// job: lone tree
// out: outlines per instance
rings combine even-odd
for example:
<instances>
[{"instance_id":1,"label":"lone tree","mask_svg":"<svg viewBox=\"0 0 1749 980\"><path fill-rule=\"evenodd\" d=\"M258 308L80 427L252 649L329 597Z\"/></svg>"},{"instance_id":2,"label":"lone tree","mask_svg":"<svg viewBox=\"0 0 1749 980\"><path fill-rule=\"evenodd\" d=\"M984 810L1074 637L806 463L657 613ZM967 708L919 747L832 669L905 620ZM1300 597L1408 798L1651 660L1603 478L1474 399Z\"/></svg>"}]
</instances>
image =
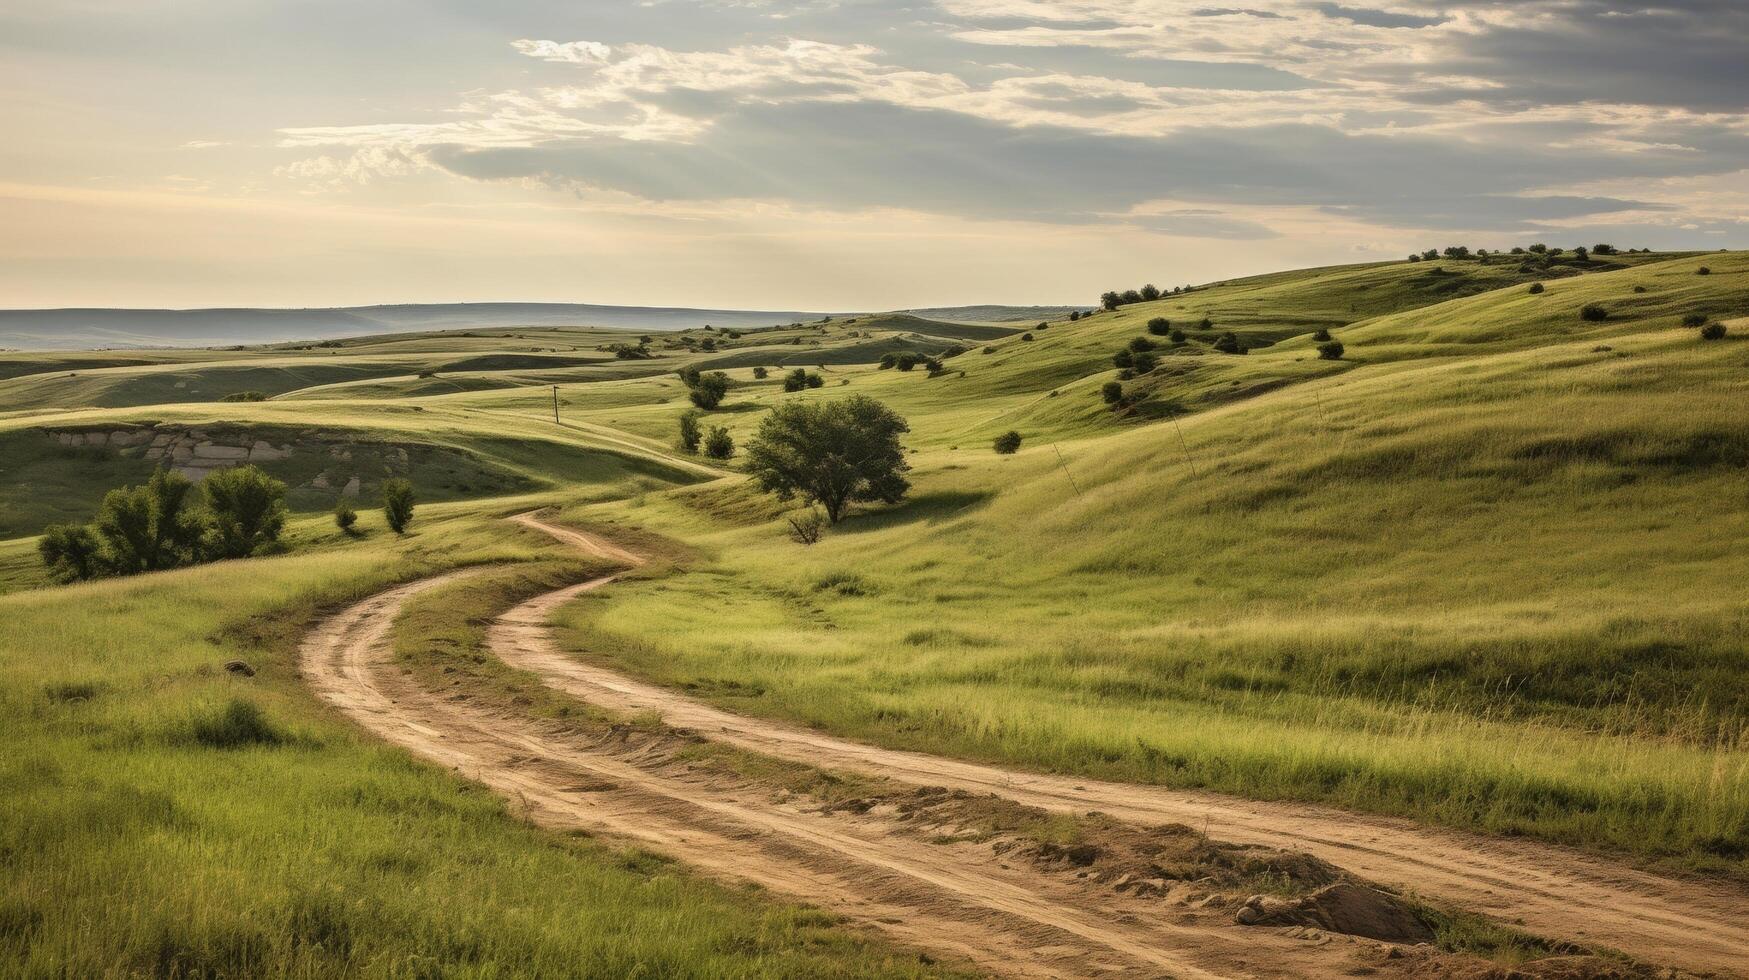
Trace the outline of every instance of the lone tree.
<instances>
[{"instance_id":1,"label":"lone tree","mask_svg":"<svg viewBox=\"0 0 1749 980\"><path fill-rule=\"evenodd\" d=\"M404 479L396 478L385 481L382 486L385 517L390 528L397 534L404 534L412 521L415 504L414 490L410 482Z\"/></svg>"},{"instance_id":2,"label":"lone tree","mask_svg":"<svg viewBox=\"0 0 1749 980\"><path fill-rule=\"evenodd\" d=\"M1020 449L1023 437L1016 431L1011 430L993 439L993 448L996 453L1006 455L1016 453Z\"/></svg>"},{"instance_id":3,"label":"lone tree","mask_svg":"<svg viewBox=\"0 0 1749 980\"><path fill-rule=\"evenodd\" d=\"M259 553L277 543L287 519L287 510L285 502L286 485L255 466L247 465L214 473L202 484L211 521L206 534L205 548L209 557L222 559L246 557Z\"/></svg>"},{"instance_id":4,"label":"lone tree","mask_svg":"<svg viewBox=\"0 0 1749 980\"><path fill-rule=\"evenodd\" d=\"M859 394L842 400L822 403L785 402L763 420L747 451L748 468L763 489L786 501L798 494L824 508L829 522L836 525L850 503L875 501L896 503L910 486L902 474L908 469L899 436L909 431L906 421L877 401Z\"/></svg>"},{"instance_id":5,"label":"lone tree","mask_svg":"<svg viewBox=\"0 0 1749 980\"><path fill-rule=\"evenodd\" d=\"M702 437L702 433L699 423L700 413L695 410L688 410L681 415L678 422L679 432L678 440L681 448L688 453L698 453Z\"/></svg>"}]
</instances>

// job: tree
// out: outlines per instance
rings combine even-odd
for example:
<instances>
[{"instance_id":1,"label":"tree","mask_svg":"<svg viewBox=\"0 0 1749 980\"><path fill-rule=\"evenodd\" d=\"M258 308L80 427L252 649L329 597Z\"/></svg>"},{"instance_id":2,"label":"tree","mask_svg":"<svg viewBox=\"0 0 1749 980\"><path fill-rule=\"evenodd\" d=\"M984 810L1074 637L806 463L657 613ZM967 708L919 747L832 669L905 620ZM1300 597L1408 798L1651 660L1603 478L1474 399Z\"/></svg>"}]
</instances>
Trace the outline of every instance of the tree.
<instances>
[{"instance_id":1,"label":"tree","mask_svg":"<svg viewBox=\"0 0 1749 980\"><path fill-rule=\"evenodd\" d=\"M286 485L255 466L247 465L211 474L203 485L209 519L204 546L207 556L222 559L248 557L276 544L287 520L287 508L285 502Z\"/></svg>"},{"instance_id":2,"label":"tree","mask_svg":"<svg viewBox=\"0 0 1749 980\"><path fill-rule=\"evenodd\" d=\"M341 531L351 534L357 519L357 514L351 503L343 497L338 501L332 514L336 525Z\"/></svg>"},{"instance_id":3,"label":"tree","mask_svg":"<svg viewBox=\"0 0 1749 980\"><path fill-rule=\"evenodd\" d=\"M1132 368L1135 355L1127 348L1122 348L1113 355L1113 366L1120 369Z\"/></svg>"},{"instance_id":4,"label":"tree","mask_svg":"<svg viewBox=\"0 0 1749 980\"><path fill-rule=\"evenodd\" d=\"M1135 337L1130 340L1127 347L1133 352L1138 352L1150 351L1156 348L1154 342L1145 337Z\"/></svg>"},{"instance_id":5,"label":"tree","mask_svg":"<svg viewBox=\"0 0 1749 980\"><path fill-rule=\"evenodd\" d=\"M884 370L895 368L897 361L897 353L889 352L883 355L878 365L878 369Z\"/></svg>"},{"instance_id":6,"label":"tree","mask_svg":"<svg viewBox=\"0 0 1749 980\"><path fill-rule=\"evenodd\" d=\"M1011 430L993 439L993 448L996 453L1006 455L1016 453L1022 445L1023 437L1016 431Z\"/></svg>"},{"instance_id":7,"label":"tree","mask_svg":"<svg viewBox=\"0 0 1749 980\"><path fill-rule=\"evenodd\" d=\"M784 391L791 393L801 391L808 387L808 372L804 369L798 368L786 375L784 383Z\"/></svg>"},{"instance_id":8,"label":"tree","mask_svg":"<svg viewBox=\"0 0 1749 980\"><path fill-rule=\"evenodd\" d=\"M1231 354L1241 354L1245 351L1236 335L1230 331L1225 333L1213 343L1213 348L1219 352Z\"/></svg>"},{"instance_id":9,"label":"tree","mask_svg":"<svg viewBox=\"0 0 1749 980\"><path fill-rule=\"evenodd\" d=\"M1131 367L1135 375L1144 375L1153 371L1157 365L1156 355L1149 351L1144 351L1133 354Z\"/></svg>"},{"instance_id":10,"label":"tree","mask_svg":"<svg viewBox=\"0 0 1749 980\"><path fill-rule=\"evenodd\" d=\"M824 379L822 375L818 373L809 373L805 375L804 383L806 387L810 389L818 389L824 387Z\"/></svg>"},{"instance_id":11,"label":"tree","mask_svg":"<svg viewBox=\"0 0 1749 980\"><path fill-rule=\"evenodd\" d=\"M1465 246L1448 246L1443 251L1444 256L1450 259L1456 260L1465 259L1470 256L1470 249Z\"/></svg>"},{"instance_id":12,"label":"tree","mask_svg":"<svg viewBox=\"0 0 1749 980\"><path fill-rule=\"evenodd\" d=\"M895 360L895 366L897 370L904 372L908 372L914 369L921 359L919 355L913 352L903 352L898 354Z\"/></svg>"},{"instance_id":13,"label":"tree","mask_svg":"<svg viewBox=\"0 0 1749 980\"><path fill-rule=\"evenodd\" d=\"M1433 249L1428 249L1421 253L1422 260L1427 261L1435 260L1439 258L1439 254L1437 250Z\"/></svg>"},{"instance_id":14,"label":"tree","mask_svg":"<svg viewBox=\"0 0 1749 980\"><path fill-rule=\"evenodd\" d=\"M111 490L103 500L93 527L103 546L103 561L116 574L131 574L179 567L195 559L204 525L187 497L194 484L178 474L160 467L145 485Z\"/></svg>"},{"instance_id":15,"label":"tree","mask_svg":"<svg viewBox=\"0 0 1749 980\"><path fill-rule=\"evenodd\" d=\"M1161 295L1160 289L1151 283L1143 286L1140 291L1140 296L1143 301L1154 301L1159 299Z\"/></svg>"},{"instance_id":16,"label":"tree","mask_svg":"<svg viewBox=\"0 0 1749 980\"><path fill-rule=\"evenodd\" d=\"M909 431L906 421L879 402L860 394L843 400L824 402L785 402L763 420L747 451L748 468L763 489L786 500L798 494L825 508L829 522L836 525L852 502L898 502L910 487L902 472L908 470L899 436Z\"/></svg>"},{"instance_id":17,"label":"tree","mask_svg":"<svg viewBox=\"0 0 1749 980\"><path fill-rule=\"evenodd\" d=\"M677 375L684 385L690 388L697 384L701 376L700 371L694 366L689 365L681 368L676 372Z\"/></svg>"},{"instance_id":18,"label":"tree","mask_svg":"<svg viewBox=\"0 0 1749 980\"><path fill-rule=\"evenodd\" d=\"M1141 302L1143 298L1141 292L1135 289L1131 289L1123 292L1121 299L1122 304L1127 305Z\"/></svg>"},{"instance_id":19,"label":"tree","mask_svg":"<svg viewBox=\"0 0 1749 980\"><path fill-rule=\"evenodd\" d=\"M1100 296L1102 308L1108 311L1117 310L1123 303L1123 298L1121 294L1115 291L1107 291Z\"/></svg>"},{"instance_id":20,"label":"tree","mask_svg":"<svg viewBox=\"0 0 1749 980\"><path fill-rule=\"evenodd\" d=\"M1341 360L1345 352L1345 346L1339 341L1332 340L1319 345L1317 349L1321 359L1334 360Z\"/></svg>"},{"instance_id":21,"label":"tree","mask_svg":"<svg viewBox=\"0 0 1749 980\"><path fill-rule=\"evenodd\" d=\"M729 387L729 377L723 372L717 371L697 376L696 382L690 386L690 400L699 408L707 411L715 409L721 402Z\"/></svg>"},{"instance_id":22,"label":"tree","mask_svg":"<svg viewBox=\"0 0 1749 980\"><path fill-rule=\"evenodd\" d=\"M1107 404L1115 406L1121 404L1124 399L1123 387L1119 382L1113 381L1104 383L1101 390L1102 399Z\"/></svg>"},{"instance_id":23,"label":"tree","mask_svg":"<svg viewBox=\"0 0 1749 980\"><path fill-rule=\"evenodd\" d=\"M384 481L382 488L385 517L390 528L397 534L404 534L412 521L416 500L413 486L407 479L395 478Z\"/></svg>"},{"instance_id":24,"label":"tree","mask_svg":"<svg viewBox=\"0 0 1749 980\"><path fill-rule=\"evenodd\" d=\"M678 424L678 439L680 447L687 453L696 453L699 449L702 437L699 421L702 414L695 410L688 410L679 417Z\"/></svg>"},{"instance_id":25,"label":"tree","mask_svg":"<svg viewBox=\"0 0 1749 980\"><path fill-rule=\"evenodd\" d=\"M1595 255L1614 255L1618 254L1618 250L1615 246L1605 243L1598 243L1592 247L1591 252Z\"/></svg>"},{"instance_id":26,"label":"tree","mask_svg":"<svg viewBox=\"0 0 1749 980\"><path fill-rule=\"evenodd\" d=\"M1078 311L1071 311L1069 318L1070 322L1077 322L1081 317L1081 313Z\"/></svg>"},{"instance_id":27,"label":"tree","mask_svg":"<svg viewBox=\"0 0 1749 980\"><path fill-rule=\"evenodd\" d=\"M105 570L99 539L87 525L60 524L46 527L38 543L38 551L42 561L56 580L64 583L89 580L98 576Z\"/></svg>"},{"instance_id":28,"label":"tree","mask_svg":"<svg viewBox=\"0 0 1749 980\"><path fill-rule=\"evenodd\" d=\"M1147 329L1149 333L1157 336L1165 336L1169 334L1171 329L1171 322L1167 318L1159 317L1155 317L1150 320L1147 325Z\"/></svg>"},{"instance_id":29,"label":"tree","mask_svg":"<svg viewBox=\"0 0 1749 980\"><path fill-rule=\"evenodd\" d=\"M704 452L707 457L715 459L730 459L734 453L734 441L724 426L713 427L708 437L704 441Z\"/></svg>"}]
</instances>

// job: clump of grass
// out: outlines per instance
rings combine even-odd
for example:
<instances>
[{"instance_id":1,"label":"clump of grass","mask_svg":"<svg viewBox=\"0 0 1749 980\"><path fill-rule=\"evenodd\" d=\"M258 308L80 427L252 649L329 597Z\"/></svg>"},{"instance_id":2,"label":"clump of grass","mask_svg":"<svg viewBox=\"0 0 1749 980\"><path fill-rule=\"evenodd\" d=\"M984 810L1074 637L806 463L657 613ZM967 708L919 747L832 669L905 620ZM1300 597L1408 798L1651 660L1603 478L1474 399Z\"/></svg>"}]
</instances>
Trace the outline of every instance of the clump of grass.
<instances>
[{"instance_id":1,"label":"clump of grass","mask_svg":"<svg viewBox=\"0 0 1749 980\"><path fill-rule=\"evenodd\" d=\"M218 710L196 715L190 722L190 735L195 744L210 748L227 749L280 745L288 738L273 725L259 706L252 701L235 697Z\"/></svg>"},{"instance_id":2,"label":"clump of grass","mask_svg":"<svg viewBox=\"0 0 1749 980\"><path fill-rule=\"evenodd\" d=\"M848 597L858 597L872 594L877 590L857 574L844 571L832 571L818 578L812 585L812 589L817 592L831 592Z\"/></svg>"}]
</instances>

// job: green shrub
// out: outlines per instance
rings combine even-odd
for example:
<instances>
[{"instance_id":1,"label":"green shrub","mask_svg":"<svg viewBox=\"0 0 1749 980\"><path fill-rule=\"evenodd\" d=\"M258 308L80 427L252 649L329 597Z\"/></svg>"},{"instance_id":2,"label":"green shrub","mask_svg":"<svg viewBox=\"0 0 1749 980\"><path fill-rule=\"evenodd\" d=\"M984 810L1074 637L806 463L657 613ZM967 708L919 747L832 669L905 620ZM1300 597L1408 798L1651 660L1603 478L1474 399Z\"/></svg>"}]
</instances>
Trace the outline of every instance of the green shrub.
<instances>
[{"instance_id":1,"label":"green shrub","mask_svg":"<svg viewBox=\"0 0 1749 980\"><path fill-rule=\"evenodd\" d=\"M286 485L252 464L214 473L206 479L202 487L209 517L203 548L208 557L223 559L239 558L261 553L276 544L287 520L288 513L285 501Z\"/></svg>"},{"instance_id":2,"label":"green shrub","mask_svg":"<svg viewBox=\"0 0 1749 980\"><path fill-rule=\"evenodd\" d=\"M1708 315L1701 313L1692 313L1685 316L1682 321L1682 326L1691 328L1704 326L1709 320Z\"/></svg>"},{"instance_id":3,"label":"green shrub","mask_svg":"<svg viewBox=\"0 0 1749 980\"><path fill-rule=\"evenodd\" d=\"M1217 351L1230 354L1243 354L1245 350L1236 335L1229 331L1215 341L1212 347Z\"/></svg>"},{"instance_id":4,"label":"green shrub","mask_svg":"<svg viewBox=\"0 0 1749 980\"><path fill-rule=\"evenodd\" d=\"M236 749L252 746L278 744L285 740L255 703L242 699L233 699L222 709L213 713L195 717L191 723L191 735L196 743L207 748Z\"/></svg>"},{"instance_id":5,"label":"green shrub","mask_svg":"<svg viewBox=\"0 0 1749 980\"><path fill-rule=\"evenodd\" d=\"M784 391L792 393L802 391L808 387L808 372L804 369L798 368L786 375L784 383Z\"/></svg>"},{"instance_id":6,"label":"green shrub","mask_svg":"<svg viewBox=\"0 0 1749 980\"><path fill-rule=\"evenodd\" d=\"M703 444L704 454L710 458L724 460L731 458L734 453L734 441L725 428L719 426L713 428Z\"/></svg>"},{"instance_id":7,"label":"green shrub","mask_svg":"<svg viewBox=\"0 0 1749 980\"><path fill-rule=\"evenodd\" d=\"M385 518L389 527L397 534L404 534L412 521L416 502L414 488L407 479L394 478L385 481L382 486Z\"/></svg>"},{"instance_id":8,"label":"green shrub","mask_svg":"<svg viewBox=\"0 0 1749 980\"><path fill-rule=\"evenodd\" d=\"M263 402L268 398L263 392L252 390L233 392L223 397L220 401L229 403L244 402Z\"/></svg>"},{"instance_id":9,"label":"green shrub","mask_svg":"<svg viewBox=\"0 0 1749 980\"><path fill-rule=\"evenodd\" d=\"M337 502L333 514L335 524L341 531L350 533L357 521L357 512L349 502L343 498Z\"/></svg>"},{"instance_id":10,"label":"green shrub","mask_svg":"<svg viewBox=\"0 0 1749 980\"><path fill-rule=\"evenodd\" d=\"M1601 322L1607 320L1609 315L1607 310L1599 304L1588 304L1580 310L1581 319L1588 322Z\"/></svg>"},{"instance_id":11,"label":"green shrub","mask_svg":"<svg viewBox=\"0 0 1749 980\"><path fill-rule=\"evenodd\" d=\"M1529 288L1529 293L1535 295L1544 293L1546 288L1544 284L1540 282L1532 284Z\"/></svg>"},{"instance_id":12,"label":"green shrub","mask_svg":"<svg viewBox=\"0 0 1749 980\"><path fill-rule=\"evenodd\" d=\"M1165 336L1169 334L1171 329L1171 322L1167 318L1159 317L1155 317L1148 322L1147 327L1149 333L1158 336Z\"/></svg>"},{"instance_id":13,"label":"green shrub","mask_svg":"<svg viewBox=\"0 0 1749 980\"><path fill-rule=\"evenodd\" d=\"M729 377L723 372L717 371L695 376L696 380L690 386L689 396L693 404L706 411L712 410L719 406L729 387Z\"/></svg>"},{"instance_id":14,"label":"green shrub","mask_svg":"<svg viewBox=\"0 0 1749 980\"><path fill-rule=\"evenodd\" d=\"M84 581L99 576L104 570L100 543L96 534L88 526L71 524L59 524L46 527L38 543L39 556L53 578L62 582Z\"/></svg>"},{"instance_id":15,"label":"green shrub","mask_svg":"<svg viewBox=\"0 0 1749 980\"><path fill-rule=\"evenodd\" d=\"M1168 338L1175 344L1183 344L1186 340L1186 333L1181 329L1173 329Z\"/></svg>"},{"instance_id":16,"label":"green shrub","mask_svg":"<svg viewBox=\"0 0 1749 980\"><path fill-rule=\"evenodd\" d=\"M1710 267L1702 266L1696 270L1696 275L1710 275L1711 271Z\"/></svg>"},{"instance_id":17,"label":"green shrub","mask_svg":"<svg viewBox=\"0 0 1749 980\"><path fill-rule=\"evenodd\" d=\"M1339 341L1332 340L1317 346L1317 350L1321 359L1332 360L1341 360L1345 352L1345 346Z\"/></svg>"},{"instance_id":18,"label":"green shrub","mask_svg":"<svg viewBox=\"0 0 1749 980\"><path fill-rule=\"evenodd\" d=\"M1329 330L1325 328L1321 328L1312 334L1312 339L1316 342L1324 342L1332 340L1332 336Z\"/></svg>"},{"instance_id":19,"label":"green shrub","mask_svg":"<svg viewBox=\"0 0 1749 980\"><path fill-rule=\"evenodd\" d=\"M689 454L698 452L702 438L700 423L701 413L695 410L687 410L678 418L678 443L680 448Z\"/></svg>"},{"instance_id":20,"label":"green shrub","mask_svg":"<svg viewBox=\"0 0 1749 980\"><path fill-rule=\"evenodd\" d=\"M1135 337L1128 344L1129 351L1138 352L1150 351L1154 349L1156 345L1146 337Z\"/></svg>"},{"instance_id":21,"label":"green shrub","mask_svg":"<svg viewBox=\"0 0 1749 980\"><path fill-rule=\"evenodd\" d=\"M1133 367L1133 354L1128 348L1118 350L1113 356L1112 360L1113 366L1122 369Z\"/></svg>"},{"instance_id":22,"label":"green shrub","mask_svg":"<svg viewBox=\"0 0 1749 980\"><path fill-rule=\"evenodd\" d=\"M1727 329L1725 324L1717 322L1713 322L1708 324L1700 330L1700 337L1706 340L1716 340L1723 339L1727 334Z\"/></svg>"},{"instance_id":23,"label":"green shrub","mask_svg":"<svg viewBox=\"0 0 1749 980\"><path fill-rule=\"evenodd\" d=\"M1101 394L1104 402L1111 405L1116 405L1122 402L1124 397L1123 387L1118 381L1106 382L1102 387Z\"/></svg>"},{"instance_id":24,"label":"green shrub","mask_svg":"<svg viewBox=\"0 0 1749 980\"><path fill-rule=\"evenodd\" d=\"M996 453L1005 455L1017 453L1022 444L1023 438L1017 431L1011 430L996 437L993 441L993 448Z\"/></svg>"},{"instance_id":25,"label":"green shrub","mask_svg":"<svg viewBox=\"0 0 1749 980\"><path fill-rule=\"evenodd\" d=\"M1145 351L1137 353L1132 356L1132 369L1135 375L1143 375L1151 372L1157 367L1157 359L1153 353Z\"/></svg>"},{"instance_id":26,"label":"green shrub","mask_svg":"<svg viewBox=\"0 0 1749 980\"><path fill-rule=\"evenodd\" d=\"M769 372L767 368L762 366L753 367L753 377L757 380L763 380L769 377Z\"/></svg>"}]
</instances>

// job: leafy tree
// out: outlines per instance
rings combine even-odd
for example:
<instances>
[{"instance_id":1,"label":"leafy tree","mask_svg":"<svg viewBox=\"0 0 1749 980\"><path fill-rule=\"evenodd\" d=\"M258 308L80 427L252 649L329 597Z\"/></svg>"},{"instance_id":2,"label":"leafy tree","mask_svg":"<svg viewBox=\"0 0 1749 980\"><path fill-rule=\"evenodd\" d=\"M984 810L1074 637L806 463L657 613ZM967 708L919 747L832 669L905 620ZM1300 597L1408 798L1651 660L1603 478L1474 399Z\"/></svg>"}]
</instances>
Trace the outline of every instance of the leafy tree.
<instances>
[{"instance_id":1,"label":"leafy tree","mask_svg":"<svg viewBox=\"0 0 1749 980\"><path fill-rule=\"evenodd\" d=\"M824 387L824 380L823 376L817 373L810 373L805 376L804 382L806 387L810 389L818 389Z\"/></svg>"},{"instance_id":2,"label":"leafy tree","mask_svg":"<svg viewBox=\"0 0 1749 980\"><path fill-rule=\"evenodd\" d=\"M1167 318L1159 317L1155 317L1150 320L1147 325L1147 329L1149 333L1157 336L1165 336L1169 334L1171 329L1171 322Z\"/></svg>"},{"instance_id":3,"label":"leafy tree","mask_svg":"<svg viewBox=\"0 0 1749 980\"><path fill-rule=\"evenodd\" d=\"M1445 257L1456 260L1470 258L1470 249L1465 246L1448 246L1442 251Z\"/></svg>"},{"instance_id":4,"label":"leafy tree","mask_svg":"<svg viewBox=\"0 0 1749 980\"><path fill-rule=\"evenodd\" d=\"M1113 355L1113 366L1122 369L1133 367L1133 353L1127 348L1122 348Z\"/></svg>"},{"instance_id":5,"label":"leafy tree","mask_svg":"<svg viewBox=\"0 0 1749 980\"><path fill-rule=\"evenodd\" d=\"M1157 358L1150 350L1133 353L1131 366L1135 375L1143 375L1152 372L1157 366Z\"/></svg>"},{"instance_id":6,"label":"leafy tree","mask_svg":"<svg viewBox=\"0 0 1749 980\"><path fill-rule=\"evenodd\" d=\"M1144 301L1154 301L1160 298L1161 292L1159 288L1150 283L1143 286L1140 291L1140 298Z\"/></svg>"},{"instance_id":7,"label":"leafy tree","mask_svg":"<svg viewBox=\"0 0 1749 980\"><path fill-rule=\"evenodd\" d=\"M1439 254L1437 250L1433 249L1428 249L1421 253L1422 260L1427 261L1435 260L1439 258Z\"/></svg>"},{"instance_id":8,"label":"leafy tree","mask_svg":"<svg viewBox=\"0 0 1749 980\"><path fill-rule=\"evenodd\" d=\"M277 542L287 520L286 485L255 466L248 465L214 473L202 484L209 518L203 549L209 557L223 559L245 557L259 553Z\"/></svg>"},{"instance_id":9,"label":"leafy tree","mask_svg":"<svg viewBox=\"0 0 1749 980\"><path fill-rule=\"evenodd\" d=\"M412 521L416 500L413 486L407 479L394 478L385 481L382 486L385 517L390 528L397 534L405 534Z\"/></svg>"},{"instance_id":10,"label":"leafy tree","mask_svg":"<svg viewBox=\"0 0 1749 980\"><path fill-rule=\"evenodd\" d=\"M1597 255L1614 255L1618 254L1618 250L1615 246L1605 243L1600 243L1593 246L1591 250L1592 254Z\"/></svg>"},{"instance_id":11,"label":"leafy tree","mask_svg":"<svg viewBox=\"0 0 1749 980\"><path fill-rule=\"evenodd\" d=\"M1124 392L1121 383L1114 381L1104 383L1101 389L1102 400L1109 405L1119 405L1124 399Z\"/></svg>"},{"instance_id":12,"label":"leafy tree","mask_svg":"<svg viewBox=\"0 0 1749 980\"><path fill-rule=\"evenodd\" d=\"M804 369L798 368L786 375L784 383L784 391L790 393L802 391L808 387L808 372Z\"/></svg>"},{"instance_id":13,"label":"leafy tree","mask_svg":"<svg viewBox=\"0 0 1749 980\"><path fill-rule=\"evenodd\" d=\"M707 457L715 459L728 459L733 456L735 447L733 439L725 427L713 427L708 437L704 441L704 452Z\"/></svg>"},{"instance_id":14,"label":"leafy tree","mask_svg":"<svg viewBox=\"0 0 1749 980\"><path fill-rule=\"evenodd\" d=\"M1121 299L1123 304L1127 305L1141 302L1143 298L1141 292L1135 289L1131 289L1123 292Z\"/></svg>"},{"instance_id":15,"label":"leafy tree","mask_svg":"<svg viewBox=\"0 0 1749 980\"><path fill-rule=\"evenodd\" d=\"M1110 311L1118 309L1123 303L1123 298L1121 294L1115 291L1107 291L1100 296L1101 304L1103 309Z\"/></svg>"},{"instance_id":16,"label":"leafy tree","mask_svg":"<svg viewBox=\"0 0 1749 980\"><path fill-rule=\"evenodd\" d=\"M1336 360L1341 360L1345 352L1345 346L1339 341L1332 340L1319 345L1317 349L1321 359Z\"/></svg>"},{"instance_id":17,"label":"leafy tree","mask_svg":"<svg viewBox=\"0 0 1749 980\"><path fill-rule=\"evenodd\" d=\"M1537 243L1529 246L1528 251L1533 254L1546 254L1548 251L1548 246L1541 243Z\"/></svg>"},{"instance_id":18,"label":"leafy tree","mask_svg":"<svg viewBox=\"0 0 1749 980\"><path fill-rule=\"evenodd\" d=\"M902 474L909 469L898 437L910 430L904 419L868 396L858 395L831 402L786 402L764 418L747 451L748 468L764 489L786 500L798 494L825 508L829 522L836 524L852 502L879 501L894 504L910 487Z\"/></svg>"},{"instance_id":19,"label":"leafy tree","mask_svg":"<svg viewBox=\"0 0 1749 980\"><path fill-rule=\"evenodd\" d=\"M689 365L681 368L676 372L683 384L690 388L698 384L701 374L697 367Z\"/></svg>"},{"instance_id":20,"label":"leafy tree","mask_svg":"<svg viewBox=\"0 0 1749 980\"><path fill-rule=\"evenodd\" d=\"M717 371L699 375L690 389L690 399L698 408L708 411L717 408L729 389L729 377L723 372Z\"/></svg>"},{"instance_id":21,"label":"leafy tree","mask_svg":"<svg viewBox=\"0 0 1749 980\"><path fill-rule=\"evenodd\" d=\"M879 363L878 368L883 370L894 368L897 362L897 353L889 352L883 355Z\"/></svg>"},{"instance_id":22,"label":"leafy tree","mask_svg":"<svg viewBox=\"0 0 1749 980\"><path fill-rule=\"evenodd\" d=\"M180 475L160 467L145 485L111 490L104 498L94 523L94 532L102 540L104 561L118 575L176 568L196 558L204 526L187 496L194 485Z\"/></svg>"},{"instance_id":23,"label":"leafy tree","mask_svg":"<svg viewBox=\"0 0 1749 980\"><path fill-rule=\"evenodd\" d=\"M679 417L678 424L678 440L680 447L689 454L698 452L702 438L699 420L702 416L697 410L688 410Z\"/></svg>"},{"instance_id":24,"label":"leafy tree","mask_svg":"<svg viewBox=\"0 0 1749 980\"><path fill-rule=\"evenodd\" d=\"M1155 347L1154 342L1145 337L1137 337L1130 340L1127 347L1133 352L1152 351Z\"/></svg>"},{"instance_id":25,"label":"leafy tree","mask_svg":"<svg viewBox=\"0 0 1749 980\"><path fill-rule=\"evenodd\" d=\"M56 581L65 582L85 581L96 577L105 571L101 545L96 535L87 525L59 524L46 527L38 543L38 553Z\"/></svg>"},{"instance_id":26,"label":"leafy tree","mask_svg":"<svg viewBox=\"0 0 1749 980\"><path fill-rule=\"evenodd\" d=\"M1081 313L1078 311L1071 311L1069 318L1070 322L1077 322L1081 317Z\"/></svg>"},{"instance_id":27,"label":"leafy tree","mask_svg":"<svg viewBox=\"0 0 1749 980\"><path fill-rule=\"evenodd\" d=\"M357 514L351 503L342 497L337 503L333 513L335 524L343 532L351 533L357 519Z\"/></svg>"},{"instance_id":28,"label":"leafy tree","mask_svg":"<svg viewBox=\"0 0 1749 980\"><path fill-rule=\"evenodd\" d=\"M996 437L993 441L993 449L998 454L1015 454L1021 446L1023 438L1017 431L1010 430Z\"/></svg>"},{"instance_id":29,"label":"leafy tree","mask_svg":"<svg viewBox=\"0 0 1749 980\"><path fill-rule=\"evenodd\" d=\"M920 360L920 356L913 352L902 352L896 357L895 366L899 371L907 372L913 370Z\"/></svg>"}]
</instances>

